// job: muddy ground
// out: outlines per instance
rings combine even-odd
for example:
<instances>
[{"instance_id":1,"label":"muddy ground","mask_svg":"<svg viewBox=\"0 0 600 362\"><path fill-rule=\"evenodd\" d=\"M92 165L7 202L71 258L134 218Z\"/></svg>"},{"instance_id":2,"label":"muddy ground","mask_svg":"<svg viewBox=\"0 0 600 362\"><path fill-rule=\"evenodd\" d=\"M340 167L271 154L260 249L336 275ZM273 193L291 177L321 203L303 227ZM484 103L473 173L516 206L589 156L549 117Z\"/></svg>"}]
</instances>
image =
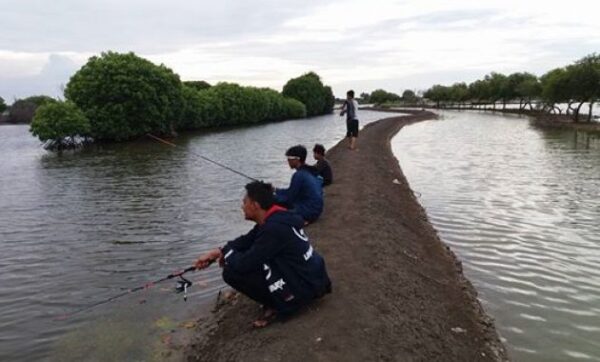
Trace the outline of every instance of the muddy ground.
<instances>
[{"instance_id":1,"label":"muddy ground","mask_svg":"<svg viewBox=\"0 0 600 362\"><path fill-rule=\"evenodd\" d=\"M360 134L357 151L348 150L344 140L326 154L334 169L334 184L325 189L325 210L320 220L306 229L315 246L325 258L333 284L333 293L316 302L297 316L283 323L275 323L265 329L253 329L250 324L259 314L258 306L241 295L225 303L210 316L200 321L196 339L188 348L186 358L192 361L474 361L495 361L508 359L491 320L484 312L476 297L476 292L463 275L460 261L440 240L406 181L391 150L390 140L405 124L435 118L434 113L422 111L409 116L386 118L365 127Z\"/></svg>"}]
</instances>

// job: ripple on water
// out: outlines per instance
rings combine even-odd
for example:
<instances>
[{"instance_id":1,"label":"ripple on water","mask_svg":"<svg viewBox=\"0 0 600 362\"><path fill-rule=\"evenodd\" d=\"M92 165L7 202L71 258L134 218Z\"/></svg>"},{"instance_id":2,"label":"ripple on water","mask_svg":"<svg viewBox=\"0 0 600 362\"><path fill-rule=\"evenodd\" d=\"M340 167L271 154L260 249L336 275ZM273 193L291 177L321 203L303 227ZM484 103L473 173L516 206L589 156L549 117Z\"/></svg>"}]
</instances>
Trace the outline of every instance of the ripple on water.
<instances>
[{"instance_id":1,"label":"ripple on water","mask_svg":"<svg viewBox=\"0 0 600 362\"><path fill-rule=\"evenodd\" d=\"M592 356L581 352L568 350L563 350L564 354L569 357L576 359L587 360L591 360L595 358Z\"/></svg>"},{"instance_id":2,"label":"ripple on water","mask_svg":"<svg viewBox=\"0 0 600 362\"><path fill-rule=\"evenodd\" d=\"M530 127L527 120L475 113L446 112L443 122L427 122L404 128L392 142L393 149L411 186L422 195L419 199L443 241L449 244L462 261L467 276L475 285L486 309L496 319L496 324L515 360L537 361L591 359L600 361L600 310L597 306L600 296L600 201L597 194L600 187L600 148L586 149L574 140L570 131L541 131Z\"/></svg>"}]
</instances>

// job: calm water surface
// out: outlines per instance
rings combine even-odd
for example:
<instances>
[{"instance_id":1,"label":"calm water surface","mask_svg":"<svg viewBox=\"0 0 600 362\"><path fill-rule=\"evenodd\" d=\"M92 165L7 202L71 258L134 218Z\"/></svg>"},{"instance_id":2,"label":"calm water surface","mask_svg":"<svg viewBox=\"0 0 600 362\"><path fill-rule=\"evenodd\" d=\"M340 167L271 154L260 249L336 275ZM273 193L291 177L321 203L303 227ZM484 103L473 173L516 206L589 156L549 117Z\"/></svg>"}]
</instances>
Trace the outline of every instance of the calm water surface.
<instances>
[{"instance_id":1,"label":"calm water surface","mask_svg":"<svg viewBox=\"0 0 600 362\"><path fill-rule=\"evenodd\" d=\"M512 358L519 361L600 361L600 139L571 131L541 130L531 127L527 119L471 112L446 112L441 120L424 122L406 127L393 139L393 149L412 188L421 195L420 200L441 237L463 261L465 273L475 286L487 312L496 319L496 326L508 347Z\"/></svg>"},{"instance_id":2,"label":"calm water surface","mask_svg":"<svg viewBox=\"0 0 600 362\"><path fill-rule=\"evenodd\" d=\"M57 154L45 151L25 126L0 126L0 300L0 361L31 360L163 360L165 349L183 337L171 332L188 329L200 310L210 308L214 303L216 291L222 287L218 267L192 274L193 285L188 303L172 291L175 284L170 282L60 321L55 318L149 281L159 279L178 269L191 265L199 254L247 231L253 225L243 220L240 208L243 189L248 180L200 159L201 155L217 160L253 177L270 181L280 187L287 186L291 173L284 156L285 149L301 142L310 148L317 141L330 148L345 135L345 123L342 118L332 115L301 120L180 137L175 141L180 147L172 148L150 140ZM362 125L390 115L364 111L360 113Z\"/></svg>"}]
</instances>

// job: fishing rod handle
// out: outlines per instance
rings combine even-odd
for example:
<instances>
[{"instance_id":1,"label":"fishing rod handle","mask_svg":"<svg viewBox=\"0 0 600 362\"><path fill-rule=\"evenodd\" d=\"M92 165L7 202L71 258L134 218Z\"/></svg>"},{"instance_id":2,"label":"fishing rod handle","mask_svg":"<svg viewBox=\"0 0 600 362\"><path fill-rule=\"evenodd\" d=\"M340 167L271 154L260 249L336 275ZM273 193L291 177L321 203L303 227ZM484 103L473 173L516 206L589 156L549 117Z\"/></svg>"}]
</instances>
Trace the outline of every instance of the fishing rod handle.
<instances>
[{"instance_id":1,"label":"fishing rod handle","mask_svg":"<svg viewBox=\"0 0 600 362\"><path fill-rule=\"evenodd\" d=\"M192 266L183 270L183 271L175 274L178 276L180 276L188 272L197 270L198 268L196 266ZM208 266L212 265L216 260L211 260L210 262L209 260Z\"/></svg>"},{"instance_id":2,"label":"fishing rod handle","mask_svg":"<svg viewBox=\"0 0 600 362\"><path fill-rule=\"evenodd\" d=\"M197 269L195 266L192 266L187 268L180 274L184 274L188 272L193 271Z\"/></svg>"}]
</instances>

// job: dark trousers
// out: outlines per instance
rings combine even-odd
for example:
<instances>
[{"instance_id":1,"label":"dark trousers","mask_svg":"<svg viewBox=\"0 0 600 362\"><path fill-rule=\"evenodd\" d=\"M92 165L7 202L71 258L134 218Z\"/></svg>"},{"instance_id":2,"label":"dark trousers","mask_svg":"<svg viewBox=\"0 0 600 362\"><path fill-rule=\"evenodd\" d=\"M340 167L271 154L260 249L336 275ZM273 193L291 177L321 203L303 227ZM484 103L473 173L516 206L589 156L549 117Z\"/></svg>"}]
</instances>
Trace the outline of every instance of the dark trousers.
<instances>
[{"instance_id":1,"label":"dark trousers","mask_svg":"<svg viewBox=\"0 0 600 362\"><path fill-rule=\"evenodd\" d=\"M236 290L244 294L260 304L262 304L269 308L277 309L276 304L270 292L269 291L264 272L258 270L254 272L241 274L236 272L225 266L223 269L223 278L226 283Z\"/></svg>"}]
</instances>

